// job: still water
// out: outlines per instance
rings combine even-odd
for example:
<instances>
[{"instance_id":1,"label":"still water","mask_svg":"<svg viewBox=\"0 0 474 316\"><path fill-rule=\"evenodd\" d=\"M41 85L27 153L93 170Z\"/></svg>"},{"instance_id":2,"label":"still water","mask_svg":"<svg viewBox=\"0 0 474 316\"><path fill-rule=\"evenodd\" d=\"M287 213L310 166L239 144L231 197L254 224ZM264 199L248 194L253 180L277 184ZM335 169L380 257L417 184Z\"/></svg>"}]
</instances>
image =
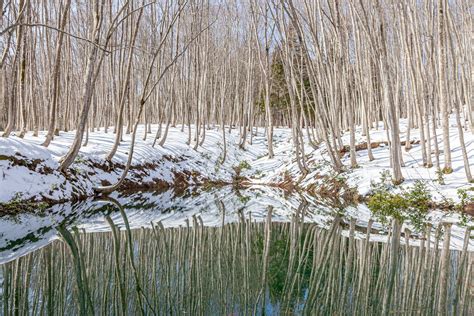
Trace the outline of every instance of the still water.
<instances>
[{"instance_id":1,"label":"still water","mask_svg":"<svg viewBox=\"0 0 474 316\"><path fill-rule=\"evenodd\" d=\"M395 223L385 231L378 224L351 217L350 208L335 201L315 200L301 195L268 188L252 188L240 191L228 187L219 189L154 192L141 192L53 207L47 216L30 214L0 220L0 313L4 315L297 315L376 315L390 314L411 315L474 315L473 288L473 253L467 251L467 241L463 250L448 250L452 229L447 226L413 235Z\"/></svg>"}]
</instances>

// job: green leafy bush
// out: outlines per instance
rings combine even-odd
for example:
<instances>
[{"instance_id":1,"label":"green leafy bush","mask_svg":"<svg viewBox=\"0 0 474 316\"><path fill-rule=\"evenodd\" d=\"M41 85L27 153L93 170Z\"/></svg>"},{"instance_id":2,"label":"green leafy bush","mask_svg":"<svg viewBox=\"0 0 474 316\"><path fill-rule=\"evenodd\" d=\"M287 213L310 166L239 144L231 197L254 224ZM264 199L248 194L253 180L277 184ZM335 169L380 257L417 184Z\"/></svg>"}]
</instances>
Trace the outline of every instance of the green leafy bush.
<instances>
[{"instance_id":1,"label":"green leafy bush","mask_svg":"<svg viewBox=\"0 0 474 316\"><path fill-rule=\"evenodd\" d=\"M444 177L445 173L440 169L439 168L436 172L436 177L437 175L436 181L441 185L445 185L445 182Z\"/></svg>"},{"instance_id":2,"label":"green leafy bush","mask_svg":"<svg viewBox=\"0 0 474 316\"><path fill-rule=\"evenodd\" d=\"M251 167L249 163L245 160L244 160L240 162L238 166L240 170L251 169Z\"/></svg>"},{"instance_id":3,"label":"green leafy bush","mask_svg":"<svg viewBox=\"0 0 474 316\"><path fill-rule=\"evenodd\" d=\"M86 163L86 159L82 156L81 155L77 155L74 160L74 163L77 164L82 163Z\"/></svg>"},{"instance_id":4,"label":"green leafy bush","mask_svg":"<svg viewBox=\"0 0 474 316\"><path fill-rule=\"evenodd\" d=\"M406 215L409 220L414 226L415 228L419 229L423 227L426 216L429 210L430 205L432 196L426 186L426 184L420 181L416 181L413 187L404 192L404 197L408 203Z\"/></svg>"},{"instance_id":5,"label":"green leafy bush","mask_svg":"<svg viewBox=\"0 0 474 316\"><path fill-rule=\"evenodd\" d=\"M459 189L457 190L457 194L460 200L460 207L463 208L468 204L470 203L474 203L474 187L471 187L467 189Z\"/></svg>"},{"instance_id":6,"label":"green leafy bush","mask_svg":"<svg viewBox=\"0 0 474 316\"><path fill-rule=\"evenodd\" d=\"M372 183L372 189L373 193L368 202L368 206L374 216L384 224L388 224L392 218L401 221L407 220L413 225L415 229L420 230L424 225L429 208L431 199L431 195L424 182L416 181L413 186L406 189L400 189L399 192L392 192L390 182L383 174L379 183Z\"/></svg>"},{"instance_id":7,"label":"green leafy bush","mask_svg":"<svg viewBox=\"0 0 474 316\"><path fill-rule=\"evenodd\" d=\"M460 202L457 206L457 211L459 211L461 215L461 220L460 224L463 226L467 225L468 221L473 218L465 212L464 213L464 208L469 204L474 203L474 186L471 187L466 189L459 189L457 190L457 194L460 200Z\"/></svg>"}]
</instances>

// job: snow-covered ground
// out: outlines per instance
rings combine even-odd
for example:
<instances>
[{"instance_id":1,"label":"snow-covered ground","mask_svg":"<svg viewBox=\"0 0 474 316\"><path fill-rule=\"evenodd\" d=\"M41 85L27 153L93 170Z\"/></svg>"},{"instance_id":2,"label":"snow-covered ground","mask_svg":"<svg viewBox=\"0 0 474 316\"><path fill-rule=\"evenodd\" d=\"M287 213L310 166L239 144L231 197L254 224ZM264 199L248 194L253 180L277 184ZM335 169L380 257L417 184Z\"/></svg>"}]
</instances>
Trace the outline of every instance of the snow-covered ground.
<instances>
[{"instance_id":1,"label":"snow-covered ground","mask_svg":"<svg viewBox=\"0 0 474 316\"><path fill-rule=\"evenodd\" d=\"M0 202L6 202L16 198L23 200L32 199L39 201L46 198L53 201L67 200L76 195L90 196L94 194L93 188L101 185L103 181L114 183L120 178L122 168L118 167L109 172L102 170L96 166L105 164L105 159L114 142L114 133L104 133L104 129L89 134L89 143L82 147L78 157L70 168L78 176L74 184L58 171L60 158L66 154L74 138L74 132L61 132L46 149L40 145L44 140L46 132L41 132L38 138L28 134L23 140L15 136L0 139ZM143 141L143 126L139 127L131 169L126 179L139 184L154 184L157 180L169 183L174 183L175 173L186 172L197 175L189 179L191 183L200 179L217 180L231 182L235 172L233 168L242 160L252 161L265 154L263 135L256 137L256 144L247 151L239 150L234 146L238 141L237 130L227 134L228 151L224 163L220 164L223 147L221 132L216 129L206 130L205 142L195 150L187 144L187 128L183 133L179 127L170 128L167 140L163 147L158 145L152 147L154 134L147 134L147 140ZM124 165L127 160L131 135L124 135L124 139L112 161ZM13 163L5 157L12 156L29 161L40 160L35 169ZM140 168L134 169L133 166L139 167L146 165L154 165L155 169ZM51 168L52 172L45 174L44 168ZM156 132L157 124L151 127Z\"/></svg>"},{"instance_id":2,"label":"snow-covered ground","mask_svg":"<svg viewBox=\"0 0 474 316\"><path fill-rule=\"evenodd\" d=\"M444 184L439 183L435 167L427 168L423 166L421 144L412 144L412 148L408 151L402 148L403 161L406 165L401 169L405 180L401 186L406 187L412 186L417 179L427 184L435 202L442 202L449 200L459 203L458 189L465 189L474 187L474 185L469 183L466 178L458 133L454 118L450 120L450 141L453 173L444 175ZM264 157L252 162L252 170L246 172L247 176L261 169L263 175L252 182L256 183L279 182L283 180L283 173L288 172L293 179L299 179L301 174L294 157L294 150L289 144L291 136L289 131L276 129L275 159ZM391 170L390 165L390 154L388 146L382 144L380 147L372 149L374 160L370 161L366 150L356 151L358 168L350 170L350 156L347 152L341 160L349 170L341 175L346 178L349 185L356 188L360 195L370 194L371 182L380 180L382 172ZM307 143L305 149L308 161L309 174L302 179L300 186L304 188L318 181L316 175L326 174L331 172L329 157L324 144L314 151ZM474 134L470 131L464 131L464 137L472 171L474 176ZM383 128L383 123L379 123L379 130L370 130L371 143L387 141L387 132ZM442 168L444 163L442 135L442 130L437 130L440 152L440 164ZM407 120L401 120L400 124L401 134L401 141L406 141ZM356 129L356 144L366 143L366 137L362 135L360 127ZM418 129L411 129L410 141L417 143L420 139ZM348 132L342 136L343 145L349 145L350 136ZM434 153L432 159L434 164Z\"/></svg>"},{"instance_id":3,"label":"snow-covered ground","mask_svg":"<svg viewBox=\"0 0 474 316\"><path fill-rule=\"evenodd\" d=\"M305 188L323 181L318 175L326 175L330 173L329 159L324 145L315 150L306 143L305 152L310 173L302 179L294 155L294 151L291 141L291 130L287 128L274 128L274 158L269 159L267 155L266 140L263 128L259 128L253 139L252 144L246 144L244 150L238 147L239 140L238 129L233 129L230 134L226 128L227 156L222 164L223 142L221 131L217 127L207 130L204 143L195 150L187 143L187 128L182 132L180 126L171 127L165 145L152 147L153 137L158 125L152 125L153 134L148 134L147 141L143 140L144 130L142 125L139 129L132 166L154 165L155 169L149 170L141 168L132 169L127 177L131 182L152 184L158 180L170 183L174 182L175 173L195 174L190 183L204 179L230 182L235 175L234 168L244 161L248 162L251 168L242 170L242 174L258 184L281 183L288 174L294 181L301 180L300 187ZM35 138L29 133L23 140L15 136L0 139L0 202L6 202L13 199L56 200L67 200L77 195L92 196L94 187L104 182L114 183L120 177L121 171L119 167L109 172L96 167L104 164L106 156L112 147L114 139L114 133L104 133L103 129L89 134L89 143L81 148L79 156L71 168L77 176L75 181L68 181L58 170L59 160L67 151L74 138L74 132L61 132L46 149L40 145L44 141L45 131ZM415 180L423 180L432 191L433 199L439 203L447 199L459 200L457 189L473 187L466 180L457 128L454 119L451 122L451 144L453 173L444 176L444 185L438 184L435 167L425 168L422 164L420 144L413 144L410 151L402 150L405 165L402 170L405 181L401 186L411 186ZM361 195L369 194L371 181L377 181L384 170L390 170L390 157L388 145L372 149L375 160L369 161L366 150L357 151L357 161L360 168L349 170L342 175L352 187L356 188ZM124 164L127 158L131 135L125 135L112 162ZM469 130L464 135L470 162L474 167L474 135ZM380 123L380 129L371 131L371 142L387 141L387 134ZM5 158L9 156L39 162L35 165L35 169L16 164ZM406 120L401 120L401 140L405 140L406 130ZM366 139L358 128L356 135L356 143L364 143ZM418 130L411 130L411 141L419 140ZM348 152L342 159L346 166L350 165ZM349 136L347 132L342 138L344 144L349 145ZM440 136L439 147L443 148ZM443 155L441 154L441 165L443 165Z\"/></svg>"},{"instance_id":4,"label":"snow-covered ground","mask_svg":"<svg viewBox=\"0 0 474 316\"><path fill-rule=\"evenodd\" d=\"M190 182L207 179L231 182L235 174L235 167L249 165L240 172L258 187L253 194L246 194L243 198L234 194L231 187L222 188L215 193L180 197L172 189L162 193L147 192L136 196L143 201L128 201L129 197L117 193L113 195L124 205L132 227L149 226L151 221L161 221L167 227L182 225L195 214L201 216L205 225L218 225L222 222L215 204L216 200L222 200L228 213L224 222L232 222L238 219L236 210L241 209L248 215L250 211L255 220L264 220L267 205L274 205L274 221L288 221L304 200L309 204L305 220L315 222L324 227L329 225L337 210L335 206L325 202L305 191L287 196L282 191L261 185L282 183L289 176L303 188L324 183L327 179L319 176L332 173L324 144L314 151L307 143L305 151L310 172L302 179L295 159L291 139L291 130L284 128L274 128L274 158L268 159L266 139L263 128L259 128L253 138L252 144L246 144L244 149L238 148L239 138L238 129L226 130L227 156L222 164L223 143L221 131L217 127L206 131L206 138L202 146L195 150L187 144L187 128L182 132L179 126L170 128L168 139L163 147L158 146L152 147L154 133L149 135L143 142L143 127L139 128L135 153L132 165L136 167L153 165L154 169L132 168L127 179L138 184L148 183L152 184L158 180L173 184L176 172L192 175ZM89 144L81 148L79 156L71 167L75 174L74 181L69 181L58 170L59 160L67 151L74 137L74 132L61 132L47 149L41 146L45 135L43 131L38 138L29 134L23 139L13 136L9 138L0 138L0 202L31 199L40 200L46 198L54 201L67 200L76 195L93 196L93 188L105 181L113 183L120 177L121 167L108 172L100 168L113 144L114 134L101 130L89 134ZM91 213L100 202L90 200L79 204L66 203L55 205L45 214L22 214L13 217L7 216L0 219L0 261L6 261L44 245L58 237L54 227L65 221L88 231L101 231L108 228L102 213ZM422 167L420 145L414 144L409 152L402 150L405 165L402 169L406 181L401 185L410 186L416 180L423 180L429 187L435 200L442 201L447 198L458 201L457 189L473 187L466 181L457 131L453 124L451 130L453 173L444 176L445 185L440 185L436 180L436 169ZM371 181L379 180L381 171L389 170L389 151L387 145L373 149L375 161L369 161L366 150L356 152L359 168L346 171L342 176L363 195L369 192ZM436 210L429 213L428 219L433 225L433 232L441 222L453 222L451 243L453 248L461 249L465 228L457 224L461 220L459 215ZM346 218L356 217L358 227L365 227L372 216L364 204L343 209ZM113 162L123 165L126 161L130 142L130 135L125 135ZM474 162L474 137L470 131L465 131L465 139L470 160ZM372 142L386 141L386 132L382 129L371 131ZM386 240L386 234L372 234L372 240ZM357 143L365 143L365 137L357 130ZM402 141L405 137L406 121L401 121ZM113 213L112 218L120 224L121 219L119 213ZM412 129L411 140L418 140L418 132ZM349 153L342 158L345 165L349 167ZM342 137L345 145L349 144L349 134ZM383 229L380 224L374 223L374 229ZM152 131L156 133L157 125L152 125ZM28 166L17 161L28 161ZM364 239L363 229L358 234ZM471 239L469 249L474 250Z\"/></svg>"}]
</instances>

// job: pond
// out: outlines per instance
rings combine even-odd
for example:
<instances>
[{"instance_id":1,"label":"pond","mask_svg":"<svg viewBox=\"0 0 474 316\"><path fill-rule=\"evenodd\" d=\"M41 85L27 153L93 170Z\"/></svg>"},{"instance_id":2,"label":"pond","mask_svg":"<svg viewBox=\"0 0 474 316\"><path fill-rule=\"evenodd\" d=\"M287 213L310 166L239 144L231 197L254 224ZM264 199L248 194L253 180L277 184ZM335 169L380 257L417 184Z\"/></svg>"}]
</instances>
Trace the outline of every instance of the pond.
<instances>
[{"instance_id":1,"label":"pond","mask_svg":"<svg viewBox=\"0 0 474 316\"><path fill-rule=\"evenodd\" d=\"M450 225L418 235L413 235L396 223L386 231L359 208L266 187L253 187L241 190L230 187L208 189L194 189L115 194L103 199L56 205L45 215L26 214L13 218L1 218L0 253L0 311L5 315L56 315L169 315L227 315L266 314L270 315L409 314L431 315L436 314L469 315L474 313L472 273L473 252L468 252L469 237L465 239L461 250L449 250L447 246L457 237ZM358 209L358 219L352 216L353 209Z\"/></svg>"}]
</instances>

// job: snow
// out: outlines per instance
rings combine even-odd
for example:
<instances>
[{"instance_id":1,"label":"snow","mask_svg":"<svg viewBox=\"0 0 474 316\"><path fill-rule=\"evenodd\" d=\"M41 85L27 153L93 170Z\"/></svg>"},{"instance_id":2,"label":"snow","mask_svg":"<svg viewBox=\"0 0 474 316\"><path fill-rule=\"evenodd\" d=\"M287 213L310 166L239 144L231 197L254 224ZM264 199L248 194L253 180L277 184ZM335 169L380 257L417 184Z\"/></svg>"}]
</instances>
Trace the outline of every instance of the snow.
<instances>
[{"instance_id":1,"label":"snow","mask_svg":"<svg viewBox=\"0 0 474 316\"><path fill-rule=\"evenodd\" d=\"M46 166L54 170L52 174L44 174L30 170L23 166L14 165L8 160L0 160L0 202L7 202L21 195L22 200L32 199L38 201L46 198L59 201L71 199L74 195L73 185L78 192L86 196L93 196L93 187L100 186L103 179L111 183L117 182L121 174L121 169L108 172L92 167L88 160L102 165L113 144L114 140L114 133L104 133L103 129L98 131L90 133L88 145L81 148L79 155L71 168L79 173L78 183L71 184L61 173L57 171L61 157L66 154L74 138L74 132L63 132L55 138L49 147L45 148L40 145L44 140L46 132L41 132L38 138L28 134L23 140L15 136L7 138L0 138L0 156L26 157L26 161L41 160L40 166ZM157 164L157 169L141 171L132 169L127 176L127 180L153 183L156 178L171 184L174 180L174 172L181 172L186 171L199 173L201 179L218 180L230 182L235 173L233 167L238 165L241 160L252 160L266 152L262 141L250 151L238 150L233 150L231 144L239 142L236 130L226 136L229 148L225 162L221 165L222 141L221 132L216 129L206 130L206 141L196 151L186 144L187 138L187 129L182 133L179 127L170 128L167 141L163 147L158 145L152 147L153 135L149 134L146 141L142 140L144 128L139 126L132 166L140 166L146 164ZM131 135L124 135L124 139L112 161L116 163L126 164ZM178 161L170 161L164 156ZM156 130L157 126L151 128Z\"/></svg>"},{"instance_id":2,"label":"snow","mask_svg":"<svg viewBox=\"0 0 474 316\"><path fill-rule=\"evenodd\" d=\"M238 148L239 139L238 128L229 133L226 127L227 156L224 164L220 163L223 148L222 133L217 127L206 130L206 140L196 151L187 143L187 127L181 132L181 126L171 127L165 145L152 147L154 133L148 135L147 140L143 141L144 127L140 125L132 165L137 166L149 163L160 165L146 174L131 170L128 179L151 183L157 178L171 184L174 179L173 172L191 171L200 173L201 178L230 182L235 173L234 168L242 161L247 161L252 167L248 170L243 170L242 174L250 178L254 184L281 183L286 172L295 180L301 180L300 186L304 188L317 182L315 174L327 174L331 172L326 148L323 143L316 151L306 144L305 149L310 173L303 179L300 179L301 174L296 162L291 141L291 130L287 128L274 128L274 158L268 159L264 129L260 127L251 144L246 144L245 149ZM426 168L422 165L420 144L413 144L410 151L402 150L404 165L402 170L405 181L401 186L410 186L417 180L422 180L429 186L435 201L440 202L450 199L458 202L457 189L472 187L466 180L457 129L453 118L451 122L450 139L451 144L453 173L444 176L444 186L437 182L436 167ZM54 170L52 174L44 175L21 166L11 166L10 161L0 160L0 202L6 202L21 194L22 199L31 199L41 200L43 196L53 200L68 200L73 196L72 187L61 173ZM87 196L93 195L93 186L99 186L102 180L114 183L120 176L121 169L109 173L92 167L84 161L88 160L101 164L112 147L115 135L111 132L107 133L101 130L90 133L88 145L81 148L78 158L71 168L78 170L81 175L77 190ZM74 138L74 131L60 133L47 149L39 145L44 141L45 132L34 138L30 133L23 139L14 136L0 139L0 156L14 156L19 154L30 160L38 159L42 161L41 165L57 170L60 158L67 152ZM362 196L370 192L370 183L379 179L382 171L390 169L390 156L388 145L372 149L375 160L369 161L366 150L356 151L359 168L349 170L343 174L351 186L356 187ZM130 144L130 135L124 135L124 140L120 145L113 162L125 164ZM474 161L474 137L471 131L465 131L465 140L470 161ZM371 130L371 142L386 141L386 132L379 122L379 130ZM359 127L356 132L356 143L364 143L366 139ZM401 120L401 140L405 141L407 120ZM418 130L412 128L411 141L419 140ZM347 167L350 163L348 153L341 159ZM349 136L346 132L342 137L344 145L349 144ZM180 161L171 161L163 159L164 155ZM439 135L439 149L444 148ZM443 157L441 153L439 162L443 167ZM156 131L158 125L153 125L151 130Z\"/></svg>"},{"instance_id":3,"label":"snow","mask_svg":"<svg viewBox=\"0 0 474 316\"><path fill-rule=\"evenodd\" d=\"M153 170L131 169L126 179L141 184L153 184L157 179L172 184L176 173L200 174L191 182L208 179L231 182L235 174L235 168L245 160L251 168L242 170L241 174L258 186L258 194L252 195L245 205L244 212L252 212L252 219L265 220L267 205L274 205L274 220L288 221L304 198L310 204L306 219L327 228L334 215L334 207L302 190L299 194L286 196L280 191L264 185L281 183L286 175L299 182L301 188L324 184L325 179L318 175L335 175L332 171L324 144L313 150L307 142L305 133L305 152L310 172L302 178L296 160L291 138L291 130L287 128L274 128L274 158L268 159L265 131L262 127L254 134L252 144L247 143L243 149L239 147L239 129L226 130L227 155L225 161L221 164L223 148L222 132L217 126L207 129L204 143L195 150L186 143L188 136L186 126L181 132L181 126L171 127L165 145L152 147L153 137L159 125L152 125L153 134L147 134L147 140L143 140L144 126L139 126L132 166L155 165ZM37 138L28 133L23 140L15 136L0 139L0 202L7 202L15 199L40 201L46 198L55 201L67 201L76 196L94 196L94 187L100 186L103 180L113 183L119 179L122 170L118 168L109 173L95 166L91 162L101 165L112 147L115 135L102 129L89 133L88 145L82 147L78 157L71 167L77 173L73 182L57 171L61 157L68 151L76 132L63 132L56 136L48 148L41 146L47 132L41 132ZM78 218L85 224L81 227L94 232L109 229L102 216L84 218L84 214L95 202L88 202L72 208L70 203L56 205L43 217L32 214L22 214L13 221L9 218L0 218L0 250L2 260L7 260L15 254L28 252L33 247L40 247L56 237L54 227L61 221ZM413 144L410 151L401 150L405 164L402 170L405 181L401 187L411 186L416 180L424 180L437 203L447 200L458 201L457 189L473 187L466 180L458 134L455 121L451 119L450 140L451 144L453 173L444 176L444 186L436 181L436 167L426 168L422 165L420 144ZM160 213L137 209L127 213L133 227L149 226L151 221L162 221L165 227L181 225L194 214L199 214L206 225L220 225L221 219L213 198L206 194L198 195L192 198L177 198L172 190L162 194L143 193L141 198L157 204L160 209L170 209L172 212ZM369 161L366 150L356 151L359 168L345 171L341 176L362 195L370 193L370 182L379 180L381 172L390 169L390 155L388 145L372 149L375 160ZM435 227L443 222L454 222L452 246L457 249L462 247L464 228L459 225L460 215L434 210L429 213L429 220ZM226 223L238 220L236 210L243 207L242 202L232 194L230 186L216 193L216 198L222 200L232 215L226 218ZM356 218L358 226L365 227L372 216L365 204L343 210L347 216ZM32 232L35 236L39 230L41 238L24 248L16 247L14 251L3 252L9 241L21 239ZM130 135L125 135L112 162L125 164L131 139ZM474 162L474 136L471 131L465 131L464 137L470 161ZM386 132L380 122L378 130L371 130L371 142L386 141ZM37 163L35 170L13 163L4 156ZM359 127L356 132L356 143L362 143L366 140ZM405 140L407 121L401 120L401 141ZM412 128L410 140L419 140L418 130ZM386 235L372 235L372 240L386 240ZM342 159L345 166L349 166L350 160L348 152ZM343 144L349 145L349 136L347 132L342 136ZM438 130L439 148L443 149L440 134ZM383 226L374 222L374 228L382 230ZM124 198L118 199L126 206L128 202ZM120 216L115 214L113 219L120 222ZM474 250L471 240L468 249ZM443 154L439 163L443 165ZM51 172L44 172L48 167Z\"/></svg>"},{"instance_id":4,"label":"snow","mask_svg":"<svg viewBox=\"0 0 474 316\"><path fill-rule=\"evenodd\" d=\"M474 186L467 182L458 132L454 117L450 119L450 141L453 173L444 175L444 185L437 182L436 167L427 168L423 166L421 144L412 144L412 148L408 151L402 148L403 161L406 165L401 169L405 180L400 187L410 187L418 180L425 182L431 192L434 201L439 202L450 200L459 203L458 189L472 188ZM263 157L251 162L253 168L244 174L254 176L254 183L276 183L283 180L283 175L286 171L295 180L300 178L301 174L294 157L295 153L291 145L291 131L287 129L275 129L275 159ZM350 158L347 152L341 160L348 169L342 176L346 178L349 185L356 188L360 195L366 195L370 192L371 182L379 180L383 171L391 171L389 146L382 146L372 149L374 160L370 161L366 150L356 151L358 168L350 169ZM304 188L317 182L314 175L331 173L330 161L324 144L314 151L306 141L305 152L310 171L308 175L301 180L300 186ZM470 131L464 131L464 135L467 152L471 166L474 166L474 134ZM379 123L379 130L372 129L370 135L372 143L387 141L387 134L383 127L383 123ZM403 118L400 122L401 142L406 140L407 121ZM356 131L356 144L365 143L367 138L363 135L360 126ZM410 141L419 141L419 130L411 129ZM443 148L442 130L437 130L440 152ZM350 137L348 132L341 137L344 145L349 145ZM255 170L259 170L263 177L255 177ZM444 157L441 152L440 157L441 168L444 163ZM470 171L474 173L474 167ZM434 153L432 157L434 163Z\"/></svg>"}]
</instances>

